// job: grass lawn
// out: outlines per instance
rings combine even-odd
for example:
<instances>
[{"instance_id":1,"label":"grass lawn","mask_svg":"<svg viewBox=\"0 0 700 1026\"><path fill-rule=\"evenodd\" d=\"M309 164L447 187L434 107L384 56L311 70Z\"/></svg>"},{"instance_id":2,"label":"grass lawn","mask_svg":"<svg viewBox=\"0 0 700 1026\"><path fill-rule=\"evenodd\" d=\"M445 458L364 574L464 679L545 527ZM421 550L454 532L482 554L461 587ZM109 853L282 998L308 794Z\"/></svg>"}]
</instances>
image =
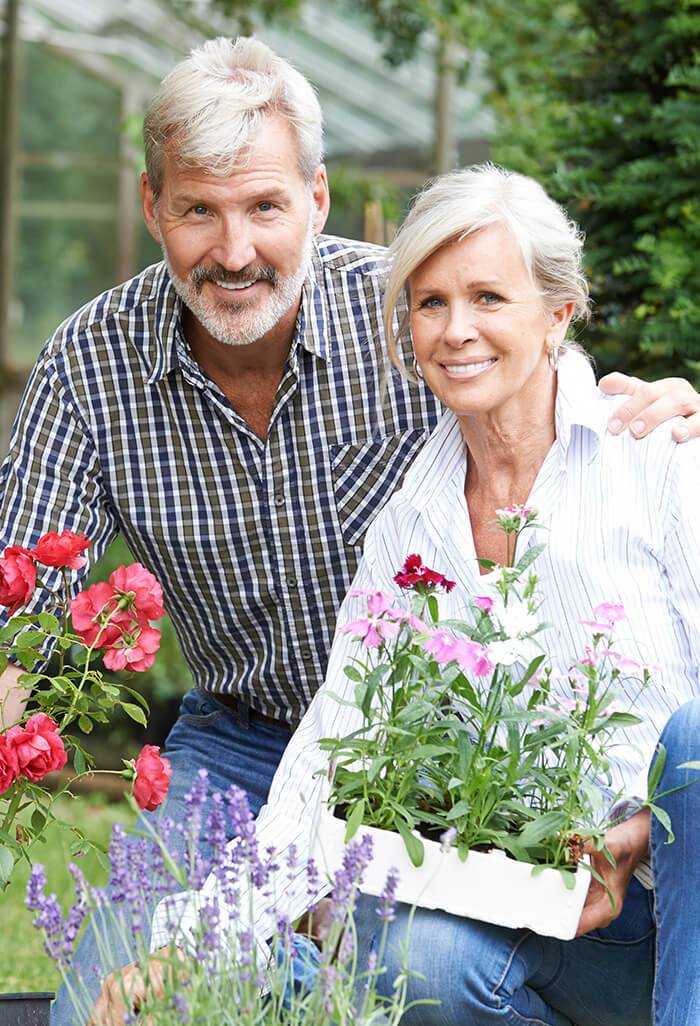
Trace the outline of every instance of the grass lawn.
<instances>
[{"instance_id":1,"label":"grass lawn","mask_svg":"<svg viewBox=\"0 0 700 1026\"><path fill-rule=\"evenodd\" d=\"M30 867L18 866L10 886L0 896L3 929L2 954L0 961L0 992L31 991L55 991L60 983L60 975L44 951L40 933L32 926L31 917L23 902ZM98 796L82 796L74 801L66 800L61 807L60 814L63 819L79 824L89 839L107 846L112 825L117 822L131 823L133 816L125 802L107 803ZM47 877L47 892L56 892L65 910L73 901L73 881L68 871L70 835L53 828L47 832L45 844L36 846L33 852L33 861L44 863ZM91 883L100 885L106 882L106 872L92 853L76 861Z\"/></svg>"}]
</instances>

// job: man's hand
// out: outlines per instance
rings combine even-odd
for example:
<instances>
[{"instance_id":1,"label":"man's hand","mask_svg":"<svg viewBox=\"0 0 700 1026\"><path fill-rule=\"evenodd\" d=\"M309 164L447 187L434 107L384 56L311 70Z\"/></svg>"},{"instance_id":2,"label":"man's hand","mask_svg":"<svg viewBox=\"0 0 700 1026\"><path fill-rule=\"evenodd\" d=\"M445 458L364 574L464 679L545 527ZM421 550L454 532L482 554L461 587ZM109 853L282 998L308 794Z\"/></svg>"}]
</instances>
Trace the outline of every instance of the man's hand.
<instances>
[{"instance_id":1,"label":"man's hand","mask_svg":"<svg viewBox=\"0 0 700 1026\"><path fill-rule=\"evenodd\" d=\"M184 955L180 948L163 947L156 952L149 959L145 978L138 964L133 963L110 974L104 982L102 990L87 1026L123 1026L126 1012L132 1013L141 1009L147 997L149 1000L164 996L166 975L170 980L173 970L173 957L174 953L182 962Z\"/></svg>"},{"instance_id":2,"label":"man's hand","mask_svg":"<svg viewBox=\"0 0 700 1026\"><path fill-rule=\"evenodd\" d=\"M628 820L610 829L606 834L605 842L617 865L612 867L602 852L594 850L590 841L584 849L590 855L592 865L605 881L614 899L615 907L611 904L610 893L593 877L579 923L576 936L580 936L595 929L607 927L620 914L629 883L635 869L641 859L648 852L649 840L650 810L643 809Z\"/></svg>"},{"instance_id":3,"label":"man's hand","mask_svg":"<svg viewBox=\"0 0 700 1026\"><path fill-rule=\"evenodd\" d=\"M608 430L613 434L619 434L627 427L635 437L642 438L662 423L674 417L681 416L686 418L685 423L674 425L671 436L679 443L700 436L700 396L687 380L679 378L669 378L651 383L644 382L637 378L614 372L603 377L599 383L601 390L609 395L627 394L632 397L616 409L608 424Z\"/></svg>"}]
</instances>

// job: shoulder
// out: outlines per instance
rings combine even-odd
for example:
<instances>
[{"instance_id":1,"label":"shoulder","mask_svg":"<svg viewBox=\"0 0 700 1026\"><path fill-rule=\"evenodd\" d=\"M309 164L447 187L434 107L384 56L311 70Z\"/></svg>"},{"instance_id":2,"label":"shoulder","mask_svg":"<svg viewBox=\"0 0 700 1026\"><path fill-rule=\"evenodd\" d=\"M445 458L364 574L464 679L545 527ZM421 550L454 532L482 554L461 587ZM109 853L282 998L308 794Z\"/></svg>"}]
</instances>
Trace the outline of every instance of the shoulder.
<instances>
[{"instance_id":1,"label":"shoulder","mask_svg":"<svg viewBox=\"0 0 700 1026\"><path fill-rule=\"evenodd\" d=\"M150 266L126 282L105 291L81 307L61 324L47 342L42 355L45 360L51 360L100 347L108 338L112 343L115 338L138 334L138 325L144 333L146 323L152 321L170 286L164 264L161 262Z\"/></svg>"},{"instance_id":2,"label":"shoulder","mask_svg":"<svg viewBox=\"0 0 700 1026\"><path fill-rule=\"evenodd\" d=\"M321 268L327 273L370 277L384 280L387 264L387 248L368 243L327 235L319 235L316 241Z\"/></svg>"}]
</instances>

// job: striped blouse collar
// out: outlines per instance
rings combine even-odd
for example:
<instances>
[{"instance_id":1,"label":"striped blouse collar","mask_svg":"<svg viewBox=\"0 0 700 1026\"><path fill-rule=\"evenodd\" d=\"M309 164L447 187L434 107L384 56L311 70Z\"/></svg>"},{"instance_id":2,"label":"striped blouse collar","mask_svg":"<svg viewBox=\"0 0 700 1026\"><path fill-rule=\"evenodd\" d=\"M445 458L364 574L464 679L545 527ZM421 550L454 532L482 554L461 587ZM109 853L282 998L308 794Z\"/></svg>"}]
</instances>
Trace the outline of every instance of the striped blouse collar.
<instances>
[{"instance_id":1,"label":"striped blouse collar","mask_svg":"<svg viewBox=\"0 0 700 1026\"><path fill-rule=\"evenodd\" d=\"M556 444L561 463L565 464L568 451L574 437L574 428L582 428L581 439L587 435L592 459L596 455L605 433L610 410L608 401L597 389L592 368L585 356L574 351L568 351L560 358L555 416ZM444 501L445 493L463 495L467 456L458 420L450 410L444 412L440 421L406 475L401 493L403 498L420 513L432 508L437 500Z\"/></svg>"}]
</instances>

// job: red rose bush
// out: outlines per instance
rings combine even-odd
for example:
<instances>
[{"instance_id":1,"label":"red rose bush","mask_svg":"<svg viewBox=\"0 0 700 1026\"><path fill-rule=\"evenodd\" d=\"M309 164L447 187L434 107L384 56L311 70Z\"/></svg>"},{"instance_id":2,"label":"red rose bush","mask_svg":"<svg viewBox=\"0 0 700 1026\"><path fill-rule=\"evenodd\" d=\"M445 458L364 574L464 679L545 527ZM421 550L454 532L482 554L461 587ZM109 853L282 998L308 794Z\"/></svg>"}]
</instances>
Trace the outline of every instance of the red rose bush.
<instances>
[{"instance_id":1,"label":"red rose bush","mask_svg":"<svg viewBox=\"0 0 700 1026\"><path fill-rule=\"evenodd\" d=\"M84 571L88 561L84 555L91 543L85 535L65 530L42 535L33 548L10 544L0 556L0 605L8 609L9 621L0 631L0 674L11 661L26 672L19 677L19 686L33 692L25 712L18 723L8 723L0 705L0 891L8 884L12 866L29 852L54 817L55 783L50 791L44 779L72 762L76 776L92 771L92 760L70 728L77 724L82 733L88 733L95 722L106 722L114 708L121 708L134 720L145 726L147 706L140 694L123 682L105 681L93 662L99 652L105 667L113 671L142 672L152 667L160 642L160 633L152 624L164 614L162 590L154 576L139 563L117 568L106 582L97 583L76 594L75 571ZM147 744L135 762L127 762L123 775L134 781L134 798L140 808L153 810L163 801L168 789L171 768L155 747ZM32 604L44 606L41 612L30 611ZM71 827L81 844L84 840L78 829ZM47 570L50 579L41 580Z\"/></svg>"}]
</instances>

